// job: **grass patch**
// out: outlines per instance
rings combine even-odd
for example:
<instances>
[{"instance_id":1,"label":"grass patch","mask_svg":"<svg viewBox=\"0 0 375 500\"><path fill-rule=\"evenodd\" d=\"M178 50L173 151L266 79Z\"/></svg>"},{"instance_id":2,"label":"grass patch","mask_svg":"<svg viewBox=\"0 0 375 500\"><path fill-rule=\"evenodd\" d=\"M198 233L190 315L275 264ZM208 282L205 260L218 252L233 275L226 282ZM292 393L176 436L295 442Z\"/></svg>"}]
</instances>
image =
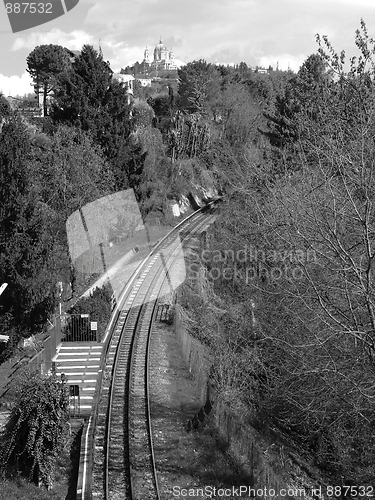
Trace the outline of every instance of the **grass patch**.
<instances>
[{"instance_id":1,"label":"grass patch","mask_svg":"<svg viewBox=\"0 0 375 500\"><path fill-rule=\"evenodd\" d=\"M240 465L229 452L229 446L220 436L216 428L212 422L208 421L206 425L199 430L191 432L191 436L194 443L194 448L196 451L196 459L191 463L189 472L193 477L198 478L202 484L211 484L222 488L250 484L250 476L244 472Z\"/></svg>"},{"instance_id":2,"label":"grass patch","mask_svg":"<svg viewBox=\"0 0 375 500\"><path fill-rule=\"evenodd\" d=\"M19 479L12 481L4 480L0 480L0 500L60 500L66 498L59 495L59 493L53 490L49 491L44 490L30 483L23 479L19 478Z\"/></svg>"}]
</instances>

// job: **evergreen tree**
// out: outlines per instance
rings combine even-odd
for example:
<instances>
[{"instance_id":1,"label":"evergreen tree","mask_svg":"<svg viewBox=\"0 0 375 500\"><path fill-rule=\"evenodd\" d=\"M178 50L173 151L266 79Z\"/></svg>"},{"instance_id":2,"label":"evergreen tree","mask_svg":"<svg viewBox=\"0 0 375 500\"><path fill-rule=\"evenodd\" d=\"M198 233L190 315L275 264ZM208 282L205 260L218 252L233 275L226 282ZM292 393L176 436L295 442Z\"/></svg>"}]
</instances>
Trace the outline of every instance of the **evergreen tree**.
<instances>
[{"instance_id":1,"label":"evergreen tree","mask_svg":"<svg viewBox=\"0 0 375 500\"><path fill-rule=\"evenodd\" d=\"M43 325L54 306L54 287L56 280L54 275L50 273L49 266L54 244L54 235L50 228L51 213L47 206L42 203L31 187L30 167L31 149L31 142L23 123L15 115L4 125L0 135L0 194L2 202L0 206L0 281L9 283L6 294L2 297L2 314L12 318L19 333L25 335ZM4 325L10 327L7 320Z\"/></svg>"},{"instance_id":2,"label":"evergreen tree","mask_svg":"<svg viewBox=\"0 0 375 500\"><path fill-rule=\"evenodd\" d=\"M56 92L51 114L52 118L58 121L69 123L85 130L92 130L94 133L101 129L105 105L105 101L111 80L112 71L99 53L90 45L84 45L80 54L74 61L68 71L59 74L59 90Z\"/></svg>"},{"instance_id":3,"label":"evergreen tree","mask_svg":"<svg viewBox=\"0 0 375 500\"><path fill-rule=\"evenodd\" d=\"M28 55L27 60L28 71L32 78L34 83L34 87L37 94L38 102L39 105L39 97L40 89L42 89L43 97L44 116L47 116L47 96L56 90L56 86L58 82L58 78L60 74L68 70L71 63L68 50L58 45L49 44L38 46Z\"/></svg>"},{"instance_id":4,"label":"evergreen tree","mask_svg":"<svg viewBox=\"0 0 375 500\"><path fill-rule=\"evenodd\" d=\"M85 45L69 71L60 75L59 90L55 97L51 114L55 122L62 123L75 126L85 131L89 131L96 144L100 145L105 156L109 160L115 179L115 189L119 190L128 188L127 170L133 168L127 166L128 159L135 160L138 166L142 164L142 157L130 138L133 127L131 123L131 108L127 91L123 84L112 78L112 71L107 63L103 60L102 55L96 52L92 46Z\"/></svg>"},{"instance_id":5,"label":"evergreen tree","mask_svg":"<svg viewBox=\"0 0 375 500\"><path fill-rule=\"evenodd\" d=\"M203 60L190 62L178 70L179 83L178 92L180 99L179 106L182 111L186 111L190 113L195 112L211 115L219 99L221 81L221 77L219 72L215 66Z\"/></svg>"},{"instance_id":6,"label":"evergreen tree","mask_svg":"<svg viewBox=\"0 0 375 500\"><path fill-rule=\"evenodd\" d=\"M11 108L7 100L1 92L0 93L0 124L3 119L3 118L8 117L11 113Z\"/></svg>"},{"instance_id":7,"label":"evergreen tree","mask_svg":"<svg viewBox=\"0 0 375 500\"><path fill-rule=\"evenodd\" d=\"M318 121L318 115L322 116L324 105L334 83L330 72L322 57L318 54L312 54L305 61L297 74L288 81L284 89L276 95L274 104L270 106L270 110L264 113L268 121L268 126L266 130L262 130L263 134L268 137L271 145L275 148L273 158L276 166L275 173L279 174L285 171L298 170L300 163L298 159L299 142L305 137L306 116Z\"/></svg>"}]
</instances>

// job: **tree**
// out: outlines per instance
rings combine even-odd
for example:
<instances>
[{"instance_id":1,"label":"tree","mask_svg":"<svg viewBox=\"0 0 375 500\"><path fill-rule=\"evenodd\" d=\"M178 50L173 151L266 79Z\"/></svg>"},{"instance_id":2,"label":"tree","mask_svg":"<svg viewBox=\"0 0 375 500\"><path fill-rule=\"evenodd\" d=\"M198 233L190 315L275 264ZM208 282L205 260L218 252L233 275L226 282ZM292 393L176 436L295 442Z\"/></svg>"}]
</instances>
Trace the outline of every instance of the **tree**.
<instances>
[{"instance_id":1,"label":"tree","mask_svg":"<svg viewBox=\"0 0 375 500\"><path fill-rule=\"evenodd\" d=\"M182 111L193 112L197 112L210 115L215 113L215 107L219 99L219 95L221 80L220 74L217 70L215 66L203 60L190 62L178 70L179 83L178 92L180 99L179 106Z\"/></svg>"},{"instance_id":2,"label":"tree","mask_svg":"<svg viewBox=\"0 0 375 500\"><path fill-rule=\"evenodd\" d=\"M62 448L67 429L67 424L69 417L69 397L66 384L54 377L45 377L30 373L21 386L18 400L13 408L2 437L1 458L1 467L5 473L12 476L20 474L36 484L49 488L52 483L52 476L56 460Z\"/></svg>"},{"instance_id":3,"label":"tree","mask_svg":"<svg viewBox=\"0 0 375 500\"><path fill-rule=\"evenodd\" d=\"M52 230L54 215L50 208L43 203L32 186L31 145L29 134L19 117L13 115L3 127L0 136L0 193L2 201L0 208L0 273L2 281L9 283L7 291L2 298L3 314L12 316L14 325L19 334L24 336L44 325L55 304L54 289L57 279L50 266L53 254L55 236Z\"/></svg>"},{"instance_id":4,"label":"tree","mask_svg":"<svg viewBox=\"0 0 375 500\"><path fill-rule=\"evenodd\" d=\"M245 75L247 74L249 70L248 65L244 62L240 62L239 67L238 65L238 70L241 74L245 74Z\"/></svg>"},{"instance_id":5,"label":"tree","mask_svg":"<svg viewBox=\"0 0 375 500\"><path fill-rule=\"evenodd\" d=\"M51 116L56 123L61 123L77 127L85 131L89 131L94 140L102 149L105 156L110 162L116 182L116 190L126 189L128 185L126 176L127 158L132 160L138 155L129 138L133 128L130 118L130 111L129 98L125 86L112 78L112 71L107 63L103 60L102 55L97 53L92 46L85 45L80 54L74 61L71 68L67 73L61 74L59 81L59 90L56 94L52 107ZM141 164L143 159L136 157L136 163Z\"/></svg>"},{"instance_id":6,"label":"tree","mask_svg":"<svg viewBox=\"0 0 375 500\"><path fill-rule=\"evenodd\" d=\"M210 141L210 130L207 121L198 113L193 113L186 115L177 112L172 121L173 127L168 134L169 152L173 162L178 159L185 158L193 158L201 155L208 149Z\"/></svg>"},{"instance_id":7,"label":"tree","mask_svg":"<svg viewBox=\"0 0 375 500\"><path fill-rule=\"evenodd\" d=\"M154 109L146 102L141 100L135 103L134 103L132 112L133 116L133 119L135 123L134 127L137 131L144 130L149 127L151 127L155 116Z\"/></svg>"},{"instance_id":8,"label":"tree","mask_svg":"<svg viewBox=\"0 0 375 500\"><path fill-rule=\"evenodd\" d=\"M279 179L270 189L267 201L258 212L257 233L261 235L262 247L291 257L263 263L265 280L258 279L254 284L259 306L258 318L264 332L259 344L263 359L273 368L269 371L272 384L268 390L269 396L263 397L265 414L274 415L280 424L298 434L314 451L319 464L352 481L367 481L373 476L374 414L373 389L374 385L375 339L373 245L375 192L373 188L375 115L373 86L375 43L368 34L364 22L356 34L356 43L362 56L351 60L349 72L344 71L344 54L336 54L327 40L328 54L321 48L320 57L337 75L335 81L324 82L326 73L318 69L324 65L313 65L318 70L310 83L305 75L304 100L299 100L298 118L294 122L296 133L295 140L300 172ZM272 271L280 273L281 263L297 270L298 277L270 279ZM315 84L318 74L323 82ZM281 368L279 362L281 352L283 361Z\"/></svg>"},{"instance_id":9,"label":"tree","mask_svg":"<svg viewBox=\"0 0 375 500\"><path fill-rule=\"evenodd\" d=\"M221 128L220 140L227 140L230 145L238 150L242 146L249 142L251 137L253 141L258 133L257 130L261 116L261 102L259 98L255 98L251 93L246 84L235 83L231 83L226 85L222 93L221 101L218 107L218 114L221 116L219 121Z\"/></svg>"},{"instance_id":10,"label":"tree","mask_svg":"<svg viewBox=\"0 0 375 500\"><path fill-rule=\"evenodd\" d=\"M0 93L0 123L2 122L3 118L8 117L11 113L11 109L10 105L7 100L1 92Z\"/></svg>"},{"instance_id":11,"label":"tree","mask_svg":"<svg viewBox=\"0 0 375 500\"><path fill-rule=\"evenodd\" d=\"M349 71L345 72L344 54L339 55L328 45L329 50L320 52L324 65L316 58L312 58L293 89L296 109L291 121L293 128L293 147L288 150L289 157L298 168L276 175L264 162L261 169L250 169L233 179L230 193L226 198L210 244L211 260L205 255L205 273L212 278L210 287L205 286L205 294L212 294L211 308L217 315L209 322L215 326L211 336L221 336L230 353L228 359L248 360L249 371L244 361L240 378L237 362L232 374L237 386L248 388L238 394L255 412L251 420L257 427L286 433L312 454L318 466L339 484L356 484L369 482L374 476L375 303L374 254L375 217L374 162L375 109L374 105L375 41L369 37L363 23L356 35L356 43L362 56L351 60ZM320 70L327 63L336 73L336 79L325 81L327 73ZM209 328L208 321L199 325L201 331Z\"/></svg>"},{"instance_id":12,"label":"tree","mask_svg":"<svg viewBox=\"0 0 375 500\"><path fill-rule=\"evenodd\" d=\"M106 97L103 106L102 113L105 114L105 121L103 120L102 128L98 130L97 137L97 141L101 146L106 157L113 164L115 161L117 165L121 162L121 157L120 150L125 149L130 143L129 139L130 135L134 130L135 126L131 119L131 106L129 102L129 97L126 88L116 80L111 80L110 86L108 87ZM125 168L124 162L121 168Z\"/></svg>"},{"instance_id":13,"label":"tree","mask_svg":"<svg viewBox=\"0 0 375 500\"><path fill-rule=\"evenodd\" d=\"M63 73L67 71L71 64L68 50L58 45L48 44L50 45L42 45L38 46L28 55L27 60L28 71L32 78L34 83L34 87L38 98L38 106L40 89L42 89L43 95L43 112L44 116L47 116L47 96L55 91L59 76Z\"/></svg>"},{"instance_id":14,"label":"tree","mask_svg":"<svg viewBox=\"0 0 375 500\"><path fill-rule=\"evenodd\" d=\"M53 119L62 122L66 122L79 127L85 130L92 130L96 132L106 117L101 115L105 109L105 101L111 81L112 72L108 65L92 46L88 45L84 45L78 57L76 57L71 66L67 72L61 72L58 79L58 92L56 92L51 114Z\"/></svg>"},{"instance_id":15,"label":"tree","mask_svg":"<svg viewBox=\"0 0 375 500\"><path fill-rule=\"evenodd\" d=\"M59 125L51 138L41 133L33 138L33 156L35 161L33 166L34 186L42 200L56 213L64 225L67 218L76 210L100 197L113 192L114 188L114 180L108 164L101 149L95 145L91 134L86 133L81 130L63 125Z\"/></svg>"},{"instance_id":16,"label":"tree","mask_svg":"<svg viewBox=\"0 0 375 500\"><path fill-rule=\"evenodd\" d=\"M344 178L333 177L330 171L325 169L326 152L320 151L321 167L310 173L311 163L299 175L295 174L292 179L276 182L269 201L260 214L258 229L263 241L261 248L272 257L274 251L279 256L276 262L271 258L260 263L261 275L253 282L256 301L259 306L258 319L263 329L258 344L264 360L269 366L269 375L273 385L268 390L269 396L263 398L264 414L272 415L280 425L299 435L304 442L314 447L318 463L323 466L329 465L336 472L351 480L371 478L371 427L373 423L373 399L372 388L375 382L373 371L374 356L373 307L374 280L371 266L372 252L369 236L373 231L368 205L374 194L368 188L365 200L354 194L361 185L360 177L367 175L363 168L359 175L343 171ZM337 165L336 151L332 151L329 159ZM308 440L319 433L321 437L317 443ZM283 365L278 364L281 356Z\"/></svg>"},{"instance_id":17,"label":"tree","mask_svg":"<svg viewBox=\"0 0 375 500\"><path fill-rule=\"evenodd\" d=\"M99 147L94 144L91 135L73 127L59 125L52 137L41 134L34 135L32 152L33 158L32 166L33 188L43 204L50 212L49 224L51 232L54 236L54 246L53 257L50 263L50 270L54 272L58 278L55 280L74 284L76 275L73 263L70 259L65 225L68 218L73 212L81 210L83 206L114 191L115 180L108 163Z\"/></svg>"},{"instance_id":18,"label":"tree","mask_svg":"<svg viewBox=\"0 0 375 500\"><path fill-rule=\"evenodd\" d=\"M174 111L172 107L171 96L170 94L161 94L163 95L158 95L148 98L147 103L152 107L155 116L154 121L156 127L166 136L171 128L173 124L173 119Z\"/></svg>"},{"instance_id":19,"label":"tree","mask_svg":"<svg viewBox=\"0 0 375 500\"><path fill-rule=\"evenodd\" d=\"M17 223L21 217L25 206L27 180L26 171L22 158L27 155L29 145L25 131L19 120L13 117L8 123L4 125L0 133L0 195L2 201L0 207L0 264L1 281L11 283L7 294L2 295L1 324L1 331L5 334L14 327L14 317L17 313L15 303L18 298L17 293L13 292L13 284L9 279L12 273L9 267L9 261L13 262L15 251L14 233Z\"/></svg>"},{"instance_id":20,"label":"tree","mask_svg":"<svg viewBox=\"0 0 375 500\"><path fill-rule=\"evenodd\" d=\"M295 160L299 156L295 149L298 145L298 141L303 133L303 127L300 122L308 115L313 118L317 113L321 113L330 91L330 87L333 83L331 74L323 58L318 54L312 54L305 61L297 74L288 81L284 89L276 95L274 103L264 114L268 121L268 128L263 131L274 148L274 159L279 164L275 171L293 170L299 168Z\"/></svg>"}]
</instances>

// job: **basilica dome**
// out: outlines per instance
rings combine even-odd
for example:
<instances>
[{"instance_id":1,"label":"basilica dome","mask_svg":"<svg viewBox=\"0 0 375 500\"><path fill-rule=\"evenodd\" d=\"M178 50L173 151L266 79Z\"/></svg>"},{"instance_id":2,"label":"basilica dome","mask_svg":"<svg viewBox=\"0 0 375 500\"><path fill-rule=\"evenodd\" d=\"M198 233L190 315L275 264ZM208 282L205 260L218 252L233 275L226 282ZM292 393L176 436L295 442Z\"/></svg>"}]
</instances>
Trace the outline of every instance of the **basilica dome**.
<instances>
[{"instance_id":1,"label":"basilica dome","mask_svg":"<svg viewBox=\"0 0 375 500\"><path fill-rule=\"evenodd\" d=\"M168 54L169 52L166 46L163 44L161 39L160 38L159 44L155 46L154 53L154 60L156 61L160 61L165 60L168 58Z\"/></svg>"},{"instance_id":2,"label":"basilica dome","mask_svg":"<svg viewBox=\"0 0 375 500\"><path fill-rule=\"evenodd\" d=\"M143 62L150 65L151 70L155 71L162 70L177 70L174 58L173 50L169 49L163 44L160 38L159 44L155 46L153 54L153 60L154 61L150 62L148 49L146 47L144 54L144 58Z\"/></svg>"}]
</instances>

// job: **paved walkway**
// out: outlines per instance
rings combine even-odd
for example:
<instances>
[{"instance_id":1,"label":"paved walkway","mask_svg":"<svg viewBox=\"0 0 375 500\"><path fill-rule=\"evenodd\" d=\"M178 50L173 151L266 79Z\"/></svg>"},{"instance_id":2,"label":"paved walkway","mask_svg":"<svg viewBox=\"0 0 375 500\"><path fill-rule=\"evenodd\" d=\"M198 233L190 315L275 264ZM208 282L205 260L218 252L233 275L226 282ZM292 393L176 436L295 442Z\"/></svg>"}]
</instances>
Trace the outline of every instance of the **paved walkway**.
<instances>
[{"instance_id":1,"label":"paved walkway","mask_svg":"<svg viewBox=\"0 0 375 500\"><path fill-rule=\"evenodd\" d=\"M100 366L100 361L103 348L103 344L87 342L63 342L58 352L54 358L56 365L56 373L59 377L64 372L68 384L71 386L78 386L79 391L78 395L71 396L71 403L70 408L72 416L81 417L88 417L90 414Z\"/></svg>"}]
</instances>

